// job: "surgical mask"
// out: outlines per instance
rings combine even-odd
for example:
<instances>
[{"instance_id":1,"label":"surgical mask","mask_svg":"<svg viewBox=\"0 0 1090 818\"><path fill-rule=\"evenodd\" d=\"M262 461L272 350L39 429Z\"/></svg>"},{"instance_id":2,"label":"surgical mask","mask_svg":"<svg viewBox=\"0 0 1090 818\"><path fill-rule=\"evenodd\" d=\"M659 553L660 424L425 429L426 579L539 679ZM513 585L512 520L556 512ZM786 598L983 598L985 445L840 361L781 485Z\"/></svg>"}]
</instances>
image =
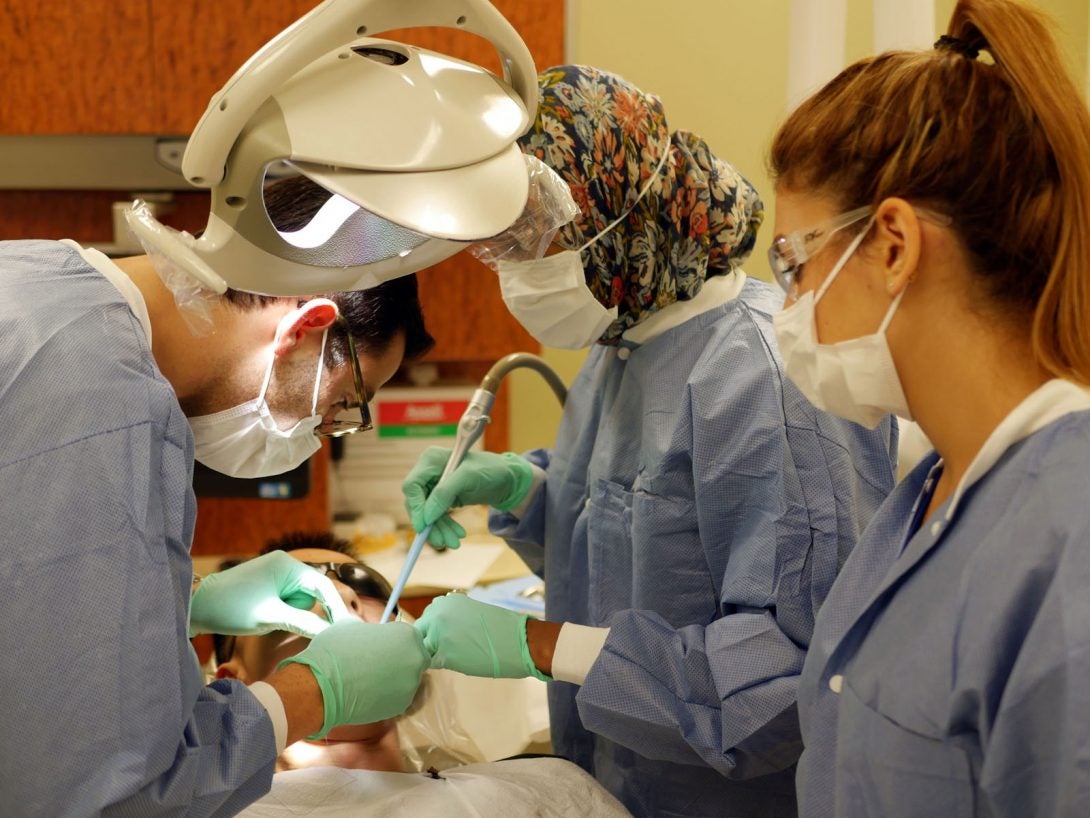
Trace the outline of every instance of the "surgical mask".
<instances>
[{"instance_id":1,"label":"surgical mask","mask_svg":"<svg viewBox=\"0 0 1090 818\"><path fill-rule=\"evenodd\" d=\"M658 164L631 205L616 219L578 249L564 251L538 259L519 261L497 260L496 265L503 300L516 319L534 338L545 346L566 349L580 349L592 345L618 317L618 307L605 308L595 297L587 284L581 253L598 241L626 218L633 208L645 197L670 155L670 144L667 140Z\"/></svg>"},{"instance_id":2,"label":"surgical mask","mask_svg":"<svg viewBox=\"0 0 1090 818\"><path fill-rule=\"evenodd\" d=\"M792 305L776 314L772 320L787 375L815 407L870 428L875 428L885 415L893 413L911 421L911 415L885 335L887 329L903 295L903 289L893 301L876 333L833 344L822 344L817 341L816 305L858 247L869 230L869 223L853 240L816 293L808 291Z\"/></svg>"},{"instance_id":3,"label":"surgical mask","mask_svg":"<svg viewBox=\"0 0 1090 818\"><path fill-rule=\"evenodd\" d=\"M618 316L618 307L605 308L595 297L587 285L579 250L566 250L551 256L527 261L497 261L497 268L503 300L518 322L539 342L545 346L566 349L586 348L599 338Z\"/></svg>"},{"instance_id":4,"label":"surgical mask","mask_svg":"<svg viewBox=\"0 0 1090 818\"><path fill-rule=\"evenodd\" d=\"M276 347L284 329L296 317L294 312L284 317L278 326L270 358L259 394L256 399L213 414L193 418L189 420L195 439L195 458L202 464L227 475L242 478L266 477L289 471L302 463L320 448L320 440L314 431L323 420L317 412L317 401L323 365L328 329L323 333L310 415L300 420L289 429L280 430L265 399L276 357Z\"/></svg>"}]
</instances>

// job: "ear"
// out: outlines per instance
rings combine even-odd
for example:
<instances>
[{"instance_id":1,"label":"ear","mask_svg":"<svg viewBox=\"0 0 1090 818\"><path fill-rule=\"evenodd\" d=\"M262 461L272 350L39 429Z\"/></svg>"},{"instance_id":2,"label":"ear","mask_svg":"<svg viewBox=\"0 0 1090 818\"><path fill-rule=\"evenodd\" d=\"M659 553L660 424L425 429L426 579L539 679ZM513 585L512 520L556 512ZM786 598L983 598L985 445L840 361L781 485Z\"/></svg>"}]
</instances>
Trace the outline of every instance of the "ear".
<instances>
[{"instance_id":1,"label":"ear","mask_svg":"<svg viewBox=\"0 0 1090 818\"><path fill-rule=\"evenodd\" d=\"M236 679L245 684L249 684L251 681L245 667L235 657L226 662L217 666L215 673L216 679Z\"/></svg>"},{"instance_id":2,"label":"ear","mask_svg":"<svg viewBox=\"0 0 1090 818\"><path fill-rule=\"evenodd\" d=\"M277 344L276 355L280 356L297 347L310 333L321 333L334 323L337 318L339 311L335 303L325 298L313 298L284 316L281 321L286 323Z\"/></svg>"},{"instance_id":3,"label":"ear","mask_svg":"<svg viewBox=\"0 0 1090 818\"><path fill-rule=\"evenodd\" d=\"M880 255L885 288L892 298L901 293L917 272L919 262L922 238L920 224L914 208L904 199L892 197L883 200L876 210L875 217L876 240L872 245Z\"/></svg>"}]
</instances>

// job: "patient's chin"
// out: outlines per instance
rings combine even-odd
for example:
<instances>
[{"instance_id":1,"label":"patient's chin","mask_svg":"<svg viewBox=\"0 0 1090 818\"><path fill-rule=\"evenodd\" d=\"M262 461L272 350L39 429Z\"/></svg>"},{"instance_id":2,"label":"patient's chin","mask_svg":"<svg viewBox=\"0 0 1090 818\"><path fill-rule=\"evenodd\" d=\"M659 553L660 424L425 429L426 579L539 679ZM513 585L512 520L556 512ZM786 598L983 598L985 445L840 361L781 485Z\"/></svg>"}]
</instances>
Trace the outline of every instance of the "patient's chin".
<instances>
[{"instance_id":1,"label":"patient's chin","mask_svg":"<svg viewBox=\"0 0 1090 818\"><path fill-rule=\"evenodd\" d=\"M331 729L325 738L329 741L363 741L376 740L387 733L392 725L390 720L380 722L357 725L347 725Z\"/></svg>"},{"instance_id":2,"label":"patient's chin","mask_svg":"<svg viewBox=\"0 0 1090 818\"><path fill-rule=\"evenodd\" d=\"M325 739L299 741L287 747L277 760L277 772L314 767L334 767L386 771L404 771L404 764L396 743L384 739L395 726L393 719L372 724L345 726L331 731Z\"/></svg>"}]
</instances>

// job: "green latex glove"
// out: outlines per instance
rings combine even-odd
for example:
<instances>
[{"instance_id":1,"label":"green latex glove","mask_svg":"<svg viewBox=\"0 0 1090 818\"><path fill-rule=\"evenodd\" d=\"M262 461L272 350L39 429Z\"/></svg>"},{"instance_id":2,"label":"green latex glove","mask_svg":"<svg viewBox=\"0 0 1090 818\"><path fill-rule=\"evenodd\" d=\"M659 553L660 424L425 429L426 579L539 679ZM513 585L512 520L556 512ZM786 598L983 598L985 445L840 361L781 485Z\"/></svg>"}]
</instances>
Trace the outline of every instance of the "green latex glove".
<instances>
[{"instance_id":1,"label":"green latex glove","mask_svg":"<svg viewBox=\"0 0 1090 818\"><path fill-rule=\"evenodd\" d=\"M546 681L551 679L538 670L530 656L526 631L527 615L474 600L463 594L452 593L436 599L428 606L414 625L423 636L423 644L431 655L431 667L451 669L472 676L499 678L520 678L531 676Z\"/></svg>"},{"instance_id":2,"label":"green latex glove","mask_svg":"<svg viewBox=\"0 0 1090 818\"><path fill-rule=\"evenodd\" d=\"M288 631L311 638L327 628L330 623L353 617L330 579L319 571L298 561L285 552L277 551L255 558L223 571L210 575L201 581L190 601L190 635L209 633L256 635L278 630ZM316 602L321 602L329 621L310 611Z\"/></svg>"},{"instance_id":3,"label":"green latex glove","mask_svg":"<svg viewBox=\"0 0 1090 818\"><path fill-rule=\"evenodd\" d=\"M383 624L367 623L354 618L331 625L315 637L303 651L282 661L277 669L292 663L309 665L323 695L324 719L322 730L308 738L320 739L336 726L377 722L403 713L412 702L424 672L429 667L429 656L417 631L409 623L393 622Z\"/></svg>"},{"instance_id":4,"label":"green latex glove","mask_svg":"<svg viewBox=\"0 0 1090 818\"><path fill-rule=\"evenodd\" d=\"M533 481L533 469L525 459L513 453L468 452L461 463L442 485L436 486L451 454L449 449L431 446L422 454L402 485L407 510L414 529L420 533L429 523L433 526L427 541L437 548L457 548L466 531L446 514L451 507L485 503L504 512L516 507L523 501Z\"/></svg>"}]
</instances>

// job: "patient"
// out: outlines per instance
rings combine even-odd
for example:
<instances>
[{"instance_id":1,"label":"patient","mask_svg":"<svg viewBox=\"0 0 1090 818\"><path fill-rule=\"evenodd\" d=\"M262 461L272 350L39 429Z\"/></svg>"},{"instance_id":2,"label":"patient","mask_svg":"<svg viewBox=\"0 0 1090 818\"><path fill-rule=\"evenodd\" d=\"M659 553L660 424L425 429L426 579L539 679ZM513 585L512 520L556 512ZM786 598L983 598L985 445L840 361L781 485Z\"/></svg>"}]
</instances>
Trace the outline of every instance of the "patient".
<instances>
[{"instance_id":1,"label":"patient","mask_svg":"<svg viewBox=\"0 0 1090 818\"><path fill-rule=\"evenodd\" d=\"M399 747L396 719L336 728L324 740L296 742L279 757L271 791L240 814L242 818L297 818L311 814L331 818L361 816L418 818L422 815L469 816L500 814L513 818L520 816L621 818L630 814L588 774L572 763L556 757L527 758L469 764L427 773L409 773ZM350 544L327 533L298 533L270 542L262 553L280 549L328 574L350 609L366 621L379 622L391 589L385 578L353 557ZM279 632L260 636L214 636L217 678L233 677L247 683L263 679L284 658L302 650L307 640L290 633ZM410 708L409 719L426 693Z\"/></svg>"},{"instance_id":2,"label":"patient","mask_svg":"<svg viewBox=\"0 0 1090 818\"><path fill-rule=\"evenodd\" d=\"M365 621L376 622L380 620L391 590L389 582L380 574L354 558L349 542L327 533L295 532L267 544L261 553L282 550L299 560L326 572L351 611ZM333 766L352 769L402 771L406 769L400 750L395 719L370 724L345 726L334 729L323 740L298 742L286 748L277 761L277 771L319 766ZM236 678L246 684L265 679L283 659L298 653L308 644L305 638L286 632L274 632L260 636L214 636L216 678ZM221 571L235 563L229 562L220 566ZM315 612L321 614L320 606L316 605Z\"/></svg>"}]
</instances>

